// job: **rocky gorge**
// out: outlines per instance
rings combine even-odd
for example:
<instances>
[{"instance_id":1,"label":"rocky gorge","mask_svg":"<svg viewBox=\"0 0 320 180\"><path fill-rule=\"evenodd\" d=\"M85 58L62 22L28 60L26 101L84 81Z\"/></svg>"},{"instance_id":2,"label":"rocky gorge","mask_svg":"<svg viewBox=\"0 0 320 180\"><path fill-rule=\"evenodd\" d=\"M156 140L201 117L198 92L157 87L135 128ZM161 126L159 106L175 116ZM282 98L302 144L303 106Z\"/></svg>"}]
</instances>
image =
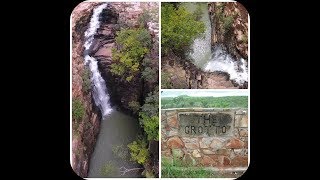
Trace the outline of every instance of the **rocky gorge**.
<instances>
[{"instance_id":1,"label":"rocky gorge","mask_svg":"<svg viewBox=\"0 0 320 180\"><path fill-rule=\"evenodd\" d=\"M196 38L190 48L191 50L187 51L185 55L179 55L172 53L162 56L162 88L201 89L221 89L248 88L248 14L246 10L240 3L232 2L228 3L224 2L213 2L211 3L182 3L178 6L184 6L190 13L199 14L199 9L202 17L200 20L204 22L206 29L203 36Z\"/></svg>"},{"instance_id":2,"label":"rocky gorge","mask_svg":"<svg viewBox=\"0 0 320 180\"><path fill-rule=\"evenodd\" d=\"M98 172L91 169L97 166L89 163L96 163L96 158L102 156L97 154L105 151L98 150L94 147L102 149L110 148L110 152L106 152L112 155L111 146L105 146L103 141L111 143L120 140L109 138L112 132L105 132L110 130L129 131L122 137L130 136L134 137L137 132L141 131L141 128L135 128L138 123L138 113L130 105L131 102L138 102L142 104L149 93L155 89L157 81L153 82L143 80L140 73L130 81L125 81L119 76L112 74L110 70L110 66L115 63L112 59L112 49L117 48L115 40L116 32L127 27L139 27L139 18L145 11L145 9L158 9L157 3L109 3L102 8L98 18L99 26L92 36L88 41L88 34L90 26L95 9L104 4L100 2L83 2L74 8L71 17L72 25L72 114L72 150L71 165L75 173L81 177L96 176ZM157 71L158 63L158 25L156 21L147 21L146 26L152 38L152 47L150 51L146 56L150 59L149 65ZM156 176L157 170L158 144L151 141L149 145L150 154L155 160L149 162L146 167L137 169L152 169ZM110 129L109 125L115 125L120 126L131 125L135 132L126 130L122 130L117 127ZM95 80L104 82L106 87L101 88L99 84L94 83ZM92 70L96 63L99 73L95 74ZM103 98L96 95L102 91L106 91ZM154 14L150 13L153 19L158 19L156 10ZM135 164L126 164L129 168ZM110 140L101 140L107 137ZM114 111L116 115L111 115ZM107 109L102 106L108 106Z\"/></svg>"}]
</instances>

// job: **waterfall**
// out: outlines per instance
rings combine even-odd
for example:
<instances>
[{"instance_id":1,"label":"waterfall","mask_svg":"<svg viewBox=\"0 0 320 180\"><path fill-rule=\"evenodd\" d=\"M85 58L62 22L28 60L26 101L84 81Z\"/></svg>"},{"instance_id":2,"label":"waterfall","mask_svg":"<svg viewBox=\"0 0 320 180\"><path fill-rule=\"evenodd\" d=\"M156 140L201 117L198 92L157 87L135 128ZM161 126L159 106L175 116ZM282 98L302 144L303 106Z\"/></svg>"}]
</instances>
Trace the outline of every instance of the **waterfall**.
<instances>
[{"instance_id":1,"label":"waterfall","mask_svg":"<svg viewBox=\"0 0 320 180\"><path fill-rule=\"evenodd\" d=\"M206 29L203 36L196 38L191 46L192 52L187 53L192 60L194 64L205 71L210 72L219 71L228 73L230 75L230 79L236 82L237 84L242 85L248 81L248 73L247 62L242 58L238 60L234 58L224 50L224 45L220 44L216 45L211 50L211 23L206 3L200 4L200 5L203 12L201 20L205 25ZM184 5L188 11L193 13L195 11L197 4L193 3L186 3L182 5Z\"/></svg>"},{"instance_id":2,"label":"waterfall","mask_svg":"<svg viewBox=\"0 0 320 180\"><path fill-rule=\"evenodd\" d=\"M95 35L97 30L100 26L100 24L99 17L103 9L105 9L108 3L104 3L93 10L93 14L90 21L89 26L85 33L85 41L84 45L85 49L84 54L85 65L88 65L91 72L91 81L92 93L94 101L96 105L100 109L103 116L105 116L111 113L112 109L109 100L111 99L110 98L107 92L106 85L106 84L100 73L98 68L98 64L97 60L93 57L90 56L88 52L89 52L94 39L94 35Z\"/></svg>"},{"instance_id":3,"label":"waterfall","mask_svg":"<svg viewBox=\"0 0 320 180\"><path fill-rule=\"evenodd\" d=\"M206 65L204 69L206 70L204 71L211 71L211 72L215 71L219 71L226 72L230 75L230 79L233 80L240 85L241 85L247 81L248 81L248 70L246 61L242 58L238 61L233 59L230 54L229 54L223 49L222 45L216 45L213 50L212 57Z\"/></svg>"}]
</instances>

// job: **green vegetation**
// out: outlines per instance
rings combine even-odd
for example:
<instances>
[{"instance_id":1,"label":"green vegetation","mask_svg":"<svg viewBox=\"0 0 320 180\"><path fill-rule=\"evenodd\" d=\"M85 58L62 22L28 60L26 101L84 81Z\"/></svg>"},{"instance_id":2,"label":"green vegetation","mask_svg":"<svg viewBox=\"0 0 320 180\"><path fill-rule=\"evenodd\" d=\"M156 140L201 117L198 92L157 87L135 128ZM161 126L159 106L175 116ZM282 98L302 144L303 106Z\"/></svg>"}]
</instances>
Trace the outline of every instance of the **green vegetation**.
<instances>
[{"instance_id":1,"label":"green vegetation","mask_svg":"<svg viewBox=\"0 0 320 180\"><path fill-rule=\"evenodd\" d=\"M88 93L91 88L90 73L90 69L89 71L88 67L85 66L84 71L82 75L82 81L83 79L82 87L83 91L87 93Z\"/></svg>"},{"instance_id":2,"label":"green vegetation","mask_svg":"<svg viewBox=\"0 0 320 180\"><path fill-rule=\"evenodd\" d=\"M157 75L157 70L155 70L151 67L147 67L143 70L145 71L142 71L142 77L147 81L152 83L156 81L157 79L155 78L159 77Z\"/></svg>"},{"instance_id":3,"label":"green vegetation","mask_svg":"<svg viewBox=\"0 0 320 180\"><path fill-rule=\"evenodd\" d=\"M162 51L166 54L171 50L176 53L181 54L187 50L195 38L201 34L205 32L205 26L203 22L197 20L198 16L195 14L189 13L183 6L179 6L176 9L172 3L161 3L161 41Z\"/></svg>"},{"instance_id":4,"label":"green vegetation","mask_svg":"<svg viewBox=\"0 0 320 180\"><path fill-rule=\"evenodd\" d=\"M230 36L228 36L232 30L232 26L234 22L236 15L234 16L225 16L223 12L224 12L225 7L226 3L221 3L221 4L216 6L216 10L215 14L217 19L219 20L217 21L220 21L222 27L220 28L223 28L223 31L226 37L228 38Z\"/></svg>"},{"instance_id":5,"label":"green vegetation","mask_svg":"<svg viewBox=\"0 0 320 180\"><path fill-rule=\"evenodd\" d=\"M156 87L154 92L150 92L146 98L145 100L145 104L141 107L141 112L139 113L140 119L140 123L144 130L147 134L147 139L149 140L153 140L158 141L159 139L159 132L158 134L159 128L159 111L158 113L159 96L158 87Z\"/></svg>"},{"instance_id":6,"label":"green vegetation","mask_svg":"<svg viewBox=\"0 0 320 180\"><path fill-rule=\"evenodd\" d=\"M129 155L129 151L127 146L126 148L125 146L121 144L122 145L113 145L112 147L112 151L114 155L124 160L128 159Z\"/></svg>"},{"instance_id":7,"label":"green vegetation","mask_svg":"<svg viewBox=\"0 0 320 180\"><path fill-rule=\"evenodd\" d=\"M106 177L112 177L117 173L117 169L114 164L110 161L104 165L101 169L101 175L105 176Z\"/></svg>"},{"instance_id":8,"label":"green vegetation","mask_svg":"<svg viewBox=\"0 0 320 180\"><path fill-rule=\"evenodd\" d=\"M169 89L173 88L173 86L171 82L170 75L168 73L162 72L161 73L161 87L164 89Z\"/></svg>"},{"instance_id":9,"label":"green vegetation","mask_svg":"<svg viewBox=\"0 0 320 180\"><path fill-rule=\"evenodd\" d=\"M133 161L135 161L139 163L139 164L143 164L148 160L149 156L149 154L147 146L147 141L144 139L140 137L137 140L132 142L133 143L128 144L128 148L130 149L131 159Z\"/></svg>"},{"instance_id":10,"label":"green vegetation","mask_svg":"<svg viewBox=\"0 0 320 180\"><path fill-rule=\"evenodd\" d=\"M164 158L162 158L162 168L161 177L166 178L206 178L215 177L212 171L205 170L205 169L200 167L197 169L193 169L189 168L179 169L182 167L189 167L185 165L184 164L180 159L176 158L174 158L172 162L168 161L168 159Z\"/></svg>"},{"instance_id":11,"label":"green vegetation","mask_svg":"<svg viewBox=\"0 0 320 180\"><path fill-rule=\"evenodd\" d=\"M194 107L211 108L238 108L236 107L243 108L247 108L248 106L248 97L246 96L235 96L215 97L194 97L188 96L182 95L184 96L173 97L175 98L169 97L165 97L161 98L161 108L165 109L166 108L190 108Z\"/></svg>"},{"instance_id":12,"label":"green vegetation","mask_svg":"<svg viewBox=\"0 0 320 180\"><path fill-rule=\"evenodd\" d=\"M139 111L140 107L140 106L139 102L135 101L130 101L128 104L129 108L135 113L137 113Z\"/></svg>"},{"instance_id":13,"label":"green vegetation","mask_svg":"<svg viewBox=\"0 0 320 180\"><path fill-rule=\"evenodd\" d=\"M72 102L72 119L74 119L78 121L79 121L83 118L85 111L85 109L82 103L79 99L74 99Z\"/></svg>"},{"instance_id":14,"label":"green vegetation","mask_svg":"<svg viewBox=\"0 0 320 180\"><path fill-rule=\"evenodd\" d=\"M111 64L111 70L110 70L112 74L124 77L128 82L131 81L134 76L136 76L139 70L141 62L144 56L144 55L148 53L151 47L151 37L149 33L146 29L141 28L139 29L123 29L117 33L116 42L118 48L112 50L112 60L116 62Z\"/></svg>"},{"instance_id":15,"label":"green vegetation","mask_svg":"<svg viewBox=\"0 0 320 180\"><path fill-rule=\"evenodd\" d=\"M149 11L148 10L144 10L142 14L140 14L138 20L140 27L148 28L147 27L147 23L151 21L151 16Z\"/></svg>"}]
</instances>

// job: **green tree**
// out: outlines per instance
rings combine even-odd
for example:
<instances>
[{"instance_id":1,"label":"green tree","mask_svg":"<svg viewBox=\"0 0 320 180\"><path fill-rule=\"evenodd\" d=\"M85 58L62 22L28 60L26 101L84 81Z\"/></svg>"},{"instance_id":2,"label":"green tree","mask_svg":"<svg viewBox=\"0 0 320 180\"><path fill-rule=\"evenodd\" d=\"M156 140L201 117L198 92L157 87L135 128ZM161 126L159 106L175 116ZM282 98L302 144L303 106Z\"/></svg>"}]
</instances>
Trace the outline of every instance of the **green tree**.
<instances>
[{"instance_id":1,"label":"green tree","mask_svg":"<svg viewBox=\"0 0 320 180\"><path fill-rule=\"evenodd\" d=\"M115 62L111 64L111 73L115 75L122 76L129 82L132 78L136 76L140 68L141 61L146 53L148 53L151 46L151 37L149 33L146 29L124 29L118 32L117 31L116 43L118 48L112 48L112 60Z\"/></svg>"},{"instance_id":2,"label":"green tree","mask_svg":"<svg viewBox=\"0 0 320 180\"><path fill-rule=\"evenodd\" d=\"M205 31L205 26L203 22L197 20L197 15L190 13L182 6L178 6L178 8L175 8L172 3L162 3L161 8L161 43L162 49L165 54L171 50L178 53L181 53L187 49L191 44L195 38Z\"/></svg>"},{"instance_id":3,"label":"green tree","mask_svg":"<svg viewBox=\"0 0 320 180\"><path fill-rule=\"evenodd\" d=\"M145 139L139 138L138 137L137 141L133 141L132 143L128 144L128 148L130 149L131 159L133 161L135 161L139 163L139 164L143 164L147 161L149 157L149 153L147 147L147 143Z\"/></svg>"},{"instance_id":4,"label":"green tree","mask_svg":"<svg viewBox=\"0 0 320 180\"><path fill-rule=\"evenodd\" d=\"M158 119L159 113L158 109L159 99L159 94L158 87L156 87L154 92L149 93L145 100L145 104L142 106L141 111L139 114L140 118L139 117L140 124L144 129L144 130L147 134L147 139L150 140L154 140L158 141L159 139L159 132L158 134L159 126L159 117Z\"/></svg>"}]
</instances>

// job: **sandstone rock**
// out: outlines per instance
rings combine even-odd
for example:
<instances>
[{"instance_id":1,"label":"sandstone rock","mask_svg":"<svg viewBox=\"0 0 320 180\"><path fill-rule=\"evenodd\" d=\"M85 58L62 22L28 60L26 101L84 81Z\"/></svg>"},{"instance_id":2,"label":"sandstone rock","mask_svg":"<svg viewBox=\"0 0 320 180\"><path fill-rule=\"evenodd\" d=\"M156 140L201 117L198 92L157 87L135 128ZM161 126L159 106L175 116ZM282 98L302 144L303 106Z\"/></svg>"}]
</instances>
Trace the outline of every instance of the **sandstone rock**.
<instances>
[{"instance_id":1,"label":"sandstone rock","mask_svg":"<svg viewBox=\"0 0 320 180\"><path fill-rule=\"evenodd\" d=\"M171 130L167 132L167 136L169 137L174 136L178 136L178 130L172 129Z\"/></svg>"},{"instance_id":2,"label":"sandstone rock","mask_svg":"<svg viewBox=\"0 0 320 180\"><path fill-rule=\"evenodd\" d=\"M174 128L178 128L178 125L177 116L171 116L173 117L168 117L167 119L167 123L170 127Z\"/></svg>"},{"instance_id":3,"label":"sandstone rock","mask_svg":"<svg viewBox=\"0 0 320 180\"><path fill-rule=\"evenodd\" d=\"M231 165L235 167L247 167L248 165L248 156L238 156L234 157L231 161Z\"/></svg>"},{"instance_id":4,"label":"sandstone rock","mask_svg":"<svg viewBox=\"0 0 320 180\"><path fill-rule=\"evenodd\" d=\"M188 143L198 143L198 138L192 138L186 137L182 137L183 142Z\"/></svg>"},{"instance_id":5,"label":"sandstone rock","mask_svg":"<svg viewBox=\"0 0 320 180\"><path fill-rule=\"evenodd\" d=\"M210 154L215 154L213 151L206 149L201 150L204 152L202 153L207 155Z\"/></svg>"},{"instance_id":6,"label":"sandstone rock","mask_svg":"<svg viewBox=\"0 0 320 180\"><path fill-rule=\"evenodd\" d=\"M210 147L214 150L216 150L222 148L224 144L223 143L221 140L217 139L213 139L210 145Z\"/></svg>"},{"instance_id":7,"label":"sandstone rock","mask_svg":"<svg viewBox=\"0 0 320 180\"><path fill-rule=\"evenodd\" d=\"M185 143L185 147L188 149L199 149L199 144L197 143Z\"/></svg>"},{"instance_id":8,"label":"sandstone rock","mask_svg":"<svg viewBox=\"0 0 320 180\"><path fill-rule=\"evenodd\" d=\"M210 157L211 156L204 155L200 162L200 164L204 165L205 166L213 166L217 165L217 162Z\"/></svg>"},{"instance_id":9,"label":"sandstone rock","mask_svg":"<svg viewBox=\"0 0 320 180\"><path fill-rule=\"evenodd\" d=\"M166 116L171 116L176 115L176 111L166 111Z\"/></svg>"},{"instance_id":10,"label":"sandstone rock","mask_svg":"<svg viewBox=\"0 0 320 180\"><path fill-rule=\"evenodd\" d=\"M169 138L167 142L167 146L172 149L180 148L184 147L184 144L178 136L174 136L174 137Z\"/></svg>"},{"instance_id":11,"label":"sandstone rock","mask_svg":"<svg viewBox=\"0 0 320 180\"><path fill-rule=\"evenodd\" d=\"M192 154L194 158L195 157L197 158L201 157L201 155L199 151L200 150L193 150Z\"/></svg>"},{"instance_id":12,"label":"sandstone rock","mask_svg":"<svg viewBox=\"0 0 320 180\"><path fill-rule=\"evenodd\" d=\"M247 137L248 135L248 130L246 129L240 129L239 134L239 135L243 137Z\"/></svg>"},{"instance_id":13,"label":"sandstone rock","mask_svg":"<svg viewBox=\"0 0 320 180\"><path fill-rule=\"evenodd\" d=\"M209 148L210 146L210 145L214 139L213 137L205 137L201 139L200 144L200 148Z\"/></svg>"},{"instance_id":14,"label":"sandstone rock","mask_svg":"<svg viewBox=\"0 0 320 180\"><path fill-rule=\"evenodd\" d=\"M184 156L184 152L180 149L172 149L172 154L174 158L182 158Z\"/></svg>"},{"instance_id":15,"label":"sandstone rock","mask_svg":"<svg viewBox=\"0 0 320 180\"><path fill-rule=\"evenodd\" d=\"M231 164L231 160L227 157L224 157L223 162L224 167L225 166L229 166Z\"/></svg>"},{"instance_id":16,"label":"sandstone rock","mask_svg":"<svg viewBox=\"0 0 320 180\"><path fill-rule=\"evenodd\" d=\"M220 155L229 156L231 154L231 150L229 149L228 149L222 148L224 149L219 149L215 151L215 154Z\"/></svg>"},{"instance_id":17,"label":"sandstone rock","mask_svg":"<svg viewBox=\"0 0 320 180\"><path fill-rule=\"evenodd\" d=\"M246 115L240 116L242 115L236 115L235 118L235 127L248 127L248 116Z\"/></svg>"},{"instance_id":18,"label":"sandstone rock","mask_svg":"<svg viewBox=\"0 0 320 180\"><path fill-rule=\"evenodd\" d=\"M226 148L233 149L239 149L243 148L244 144L244 142L238 139L234 138L233 138L226 144Z\"/></svg>"}]
</instances>

